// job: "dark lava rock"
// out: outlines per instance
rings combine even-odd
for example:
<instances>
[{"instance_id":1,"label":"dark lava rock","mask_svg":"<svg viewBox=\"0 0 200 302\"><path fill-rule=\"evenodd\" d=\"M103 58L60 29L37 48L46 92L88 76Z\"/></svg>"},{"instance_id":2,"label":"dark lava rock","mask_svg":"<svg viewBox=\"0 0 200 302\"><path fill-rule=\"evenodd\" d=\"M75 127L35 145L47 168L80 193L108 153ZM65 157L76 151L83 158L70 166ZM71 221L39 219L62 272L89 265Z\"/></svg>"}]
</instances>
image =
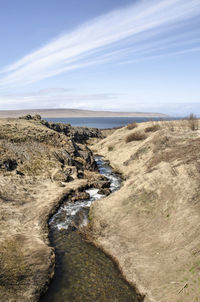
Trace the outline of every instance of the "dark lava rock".
<instances>
[{"instance_id":1,"label":"dark lava rock","mask_svg":"<svg viewBox=\"0 0 200 302\"><path fill-rule=\"evenodd\" d=\"M16 170L16 174L22 176L24 176L24 173L20 172L22 171Z\"/></svg>"},{"instance_id":2,"label":"dark lava rock","mask_svg":"<svg viewBox=\"0 0 200 302\"><path fill-rule=\"evenodd\" d=\"M90 199L90 195L86 192L77 192L75 193L71 196L69 196L69 199L71 199L71 201L84 200L88 200Z\"/></svg>"},{"instance_id":3,"label":"dark lava rock","mask_svg":"<svg viewBox=\"0 0 200 302\"><path fill-rule=\"evenodd\" d=\"M63 172L68 175L71 175L77 172L77 171L76 167L72 167L74 166L65 168Z\"/></svg>"},{"instance_id":4,"label":"dark lava rock","mask_svg":"<svg viewBox=\"0 0 200 302\"><path fill-rule=\"evenodd\" d=\"M99 194L106 195L106 196L110 195L111 191L109 188L103 188L99 190L98 193Z\"/></svg>"},{"instance_id":5,"label":"dark lava rock","mask_svg":"<svg viewBox=\"0 0 200 302\"><path fill-rule=\"evenodd\" d=\"M85 150L83 150L79 151L79 153L81 157L82 158L84 159L86 164L85 163L85 168L89 170L92 170L90 169L95 170L97 167L97 165L92 152L86 147L85 146Z\"/></svg>"},{"instance_id":6,"label":"dark lava rock","mask_svg":"<svg viewBox=\"0 0 200 302\"><path fill-rule=\"evenodd\" d=\"M78 179L83 179L84 178L84 174L83 171L78 171L77 175Z\"/></svg>"},{"instance_id":7,"label":"dark lava rock","mask_svg":"<svg viewBox=\"0 0 200 302\"><path fill-rule=\"evenodd\" d=\"M73 177L71 177L67 174L60 170L61 171L55 172L57 173L53 176L53 180L58 181L64 182L68 182L74 179L71 178Z\"/></svg>"},{"instance_id":8,"label":"dark lava rock","mask_svg":"<svg viewBox=\"0 0 200 302\"><path fill-rule=\"evenodd\" d=\"M56 152L54 152L54 155L55 157L63 166L66 165L72 166L73 164L73 158L72 160L73 153L72 155L65 150L66 149L62 149Z\"/></svg>"},{"instance_id":9,"label":"dark lava rock","mask_svg":"<svg viewBox=\"0 0 200 302\"><path fill-rule=\"evenodd\" d=\"M81 143L89 139L90 138L102 138L102 134L100 130L96 128L78 127L70 127L70 136L73 137L76 142Z\"/></svg>"},{"instance_id":10,"label":"dark lava rock","mask_svg":"<svg viewBox=\"0 0 200 302\"><path fill-rule=\"evenodd\" d=\"M33 116L32 116L29 114L27 114L27 115L19 117L19 119L32 120L41 121L41 116L38 114L37 114Z\"/></svg>"},{"instance_id":11,"label":"dark lava rock","mask_svg":"<svg viewBox=\"0 0 200 302\"><path fill-rule=\"evenodd\" d=\"M19 119L32 120L32 116L29 114L27 114L27 115L19 117Z\"/></svg>"},{"instance_id":12,"label":"dark lava rock","mask_svg":"<svg viewBox=\"0 0 200 302\"><path fill-rule=\"evenodd\" d=\"M96 128L78 127L73 127L69 124L59 123L49 122L42 120L41 123L43 124L47 127L51 129L60 133L64 133L66 136L70 136L74 141L78 143L82 143L89 139L90 138L103 138L102 134L100 130Z\"/></svg>"},{"instance_id":13,"label":"dark lava rock","mask_svg":"<svg viewBox=\"0 0 200 302\"><path fill-rule=\"evenodd\" d=\"M93 186L95 188L100 189L109 188L111 183L109 182L111 181L106 180L108 181L97 181L92 183L91 186Z\"/></svg>"},{"instance_id":14,"label":"dark lava rock","mask_svg":"<svg viewBox=\"0 0 200 302\"><path fill-rule=\"evenodd\" d=\"M17 164L16 160L6 159L8 160L3 161L3 163L0 163L0 167L2 167L6 169L8 171L12 171L16 169L17 168Z\"/></svg>"}]
</instances>

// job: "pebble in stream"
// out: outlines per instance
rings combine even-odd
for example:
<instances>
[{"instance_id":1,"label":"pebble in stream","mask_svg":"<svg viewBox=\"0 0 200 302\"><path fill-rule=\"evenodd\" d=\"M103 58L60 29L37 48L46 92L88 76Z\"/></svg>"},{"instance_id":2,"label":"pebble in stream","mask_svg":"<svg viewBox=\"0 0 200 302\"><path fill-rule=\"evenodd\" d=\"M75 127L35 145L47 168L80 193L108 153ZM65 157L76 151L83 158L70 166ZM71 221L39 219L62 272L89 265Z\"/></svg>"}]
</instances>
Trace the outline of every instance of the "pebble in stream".
<instances>
[{"instance_id":1,"label":"pebble in stream","mask_svg":"<svg viewBox=\"0 0 200 302\"><path fill-rule=\"evenodd\" d=\"M63 214L61 210L53 222L50 231L50 238L51 244L55 247L56 255L56 264L55 275L46 294L40 299L40 302L136 302L143 301L143 299L137 295L132 287L123 279L121 274L113 261L100 250L85 241L78 232L70 230L70 227L65 229L60 229L55 227L55 223L58 223L59 215L63 218ZM110 168L106 169L105 163L98 158L100 168L100 172L106 174ZM112 182L116 182L115 176ZM110 169L108 173L112 173Z\"/></svg>"}]
</instances>

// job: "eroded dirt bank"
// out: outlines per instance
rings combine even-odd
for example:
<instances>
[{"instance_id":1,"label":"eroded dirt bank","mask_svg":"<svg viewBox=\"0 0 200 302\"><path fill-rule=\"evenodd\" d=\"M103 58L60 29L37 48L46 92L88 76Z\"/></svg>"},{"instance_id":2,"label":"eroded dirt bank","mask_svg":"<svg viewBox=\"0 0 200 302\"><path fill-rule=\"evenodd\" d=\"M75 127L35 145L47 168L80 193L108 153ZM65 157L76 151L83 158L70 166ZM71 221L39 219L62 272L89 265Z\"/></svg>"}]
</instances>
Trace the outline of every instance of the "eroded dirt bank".
<instances>
[{"instance_id":1,"label":"eroded dirt bank","mask_svg":"<svg viewBox=\"0 0 200 302\"><path fill-rule=\"evenodd\" d=\"M49 218L55 211L62 199L70 193L76 198L77 193L81 199L82 189L86 184L100 181L99 176L95 171L95 162L91 152L81 141L90 137L97 137L101 135L97 130L79 129L57 127L53 124L45 125L37 115L34 120L30 117L24 119L0 120L0 301L32 301L37 301L48 280L52 277L54 270L54 254L52 248L48 244L48 230L47 223Z\"/></svg>"},{"instance_id":2,"label":"eroded dirt bank","mask_svg":"<svg viewBox=\"0 0 200 302\"><path fill-rule=\"evenodd\" d=\"M200 130L192 130L192 124L187 121L147 123L135 125L117 130L112 134L92 147L94 151L108 159L113 167L124 175L126 179L121 189L110 196L94 203L90 211L91 225L95 240L99 245L117 261L126 279L137 287L140 292L146 295L145 301L168 302L183 302L200 301L200 239L199 235L200 219Z\"/></svg>"}]
</instances>

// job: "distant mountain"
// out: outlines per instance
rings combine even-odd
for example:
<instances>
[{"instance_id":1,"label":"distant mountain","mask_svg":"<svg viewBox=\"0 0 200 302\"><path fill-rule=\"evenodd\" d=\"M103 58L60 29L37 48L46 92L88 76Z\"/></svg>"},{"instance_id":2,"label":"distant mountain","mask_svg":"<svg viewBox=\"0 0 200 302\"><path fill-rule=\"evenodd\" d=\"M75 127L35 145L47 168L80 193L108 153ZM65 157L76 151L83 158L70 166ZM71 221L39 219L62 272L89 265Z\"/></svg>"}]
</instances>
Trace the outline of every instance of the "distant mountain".
<instances>
[{"instance_id":1,"label":"distant mountain","mask_svg":"<svg viewBox=\"0 0 200 302\"><path fill-rule=\"evenodd\" d=\"M25 109L27 110L1 110L0 113L0 118L16 118L23 115L29 114L34 115L34 114L38 114L42 116L42 118L48 118L55 117L53 118L76 117L150 117L148 118L158 117L162 118L163 117L167 117L167 115L160 113L137 112L123 112L101 111L82 110L76 109L29 109L31 110Z\"/></svg>"}]
</instances>

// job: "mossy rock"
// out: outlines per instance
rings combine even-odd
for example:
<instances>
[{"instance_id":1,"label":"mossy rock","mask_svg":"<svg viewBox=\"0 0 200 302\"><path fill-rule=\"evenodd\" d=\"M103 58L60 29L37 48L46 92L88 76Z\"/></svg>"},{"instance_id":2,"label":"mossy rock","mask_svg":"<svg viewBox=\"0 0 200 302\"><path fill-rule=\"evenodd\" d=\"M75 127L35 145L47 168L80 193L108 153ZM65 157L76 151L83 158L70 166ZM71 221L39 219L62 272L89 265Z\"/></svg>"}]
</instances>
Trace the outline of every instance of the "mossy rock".
<instances>
[{"instance_id":1,"label":"mossy rock","mask_svg":"<svg viewBox=\"0 0 200 302\"><path fill-rule=\"evenodd\" d=\"M71 180L71 177L67 174L60 170L61 171L56 172L53 177L54 182L55 181L68 182Z\"/></svg>"}]
</instances>

